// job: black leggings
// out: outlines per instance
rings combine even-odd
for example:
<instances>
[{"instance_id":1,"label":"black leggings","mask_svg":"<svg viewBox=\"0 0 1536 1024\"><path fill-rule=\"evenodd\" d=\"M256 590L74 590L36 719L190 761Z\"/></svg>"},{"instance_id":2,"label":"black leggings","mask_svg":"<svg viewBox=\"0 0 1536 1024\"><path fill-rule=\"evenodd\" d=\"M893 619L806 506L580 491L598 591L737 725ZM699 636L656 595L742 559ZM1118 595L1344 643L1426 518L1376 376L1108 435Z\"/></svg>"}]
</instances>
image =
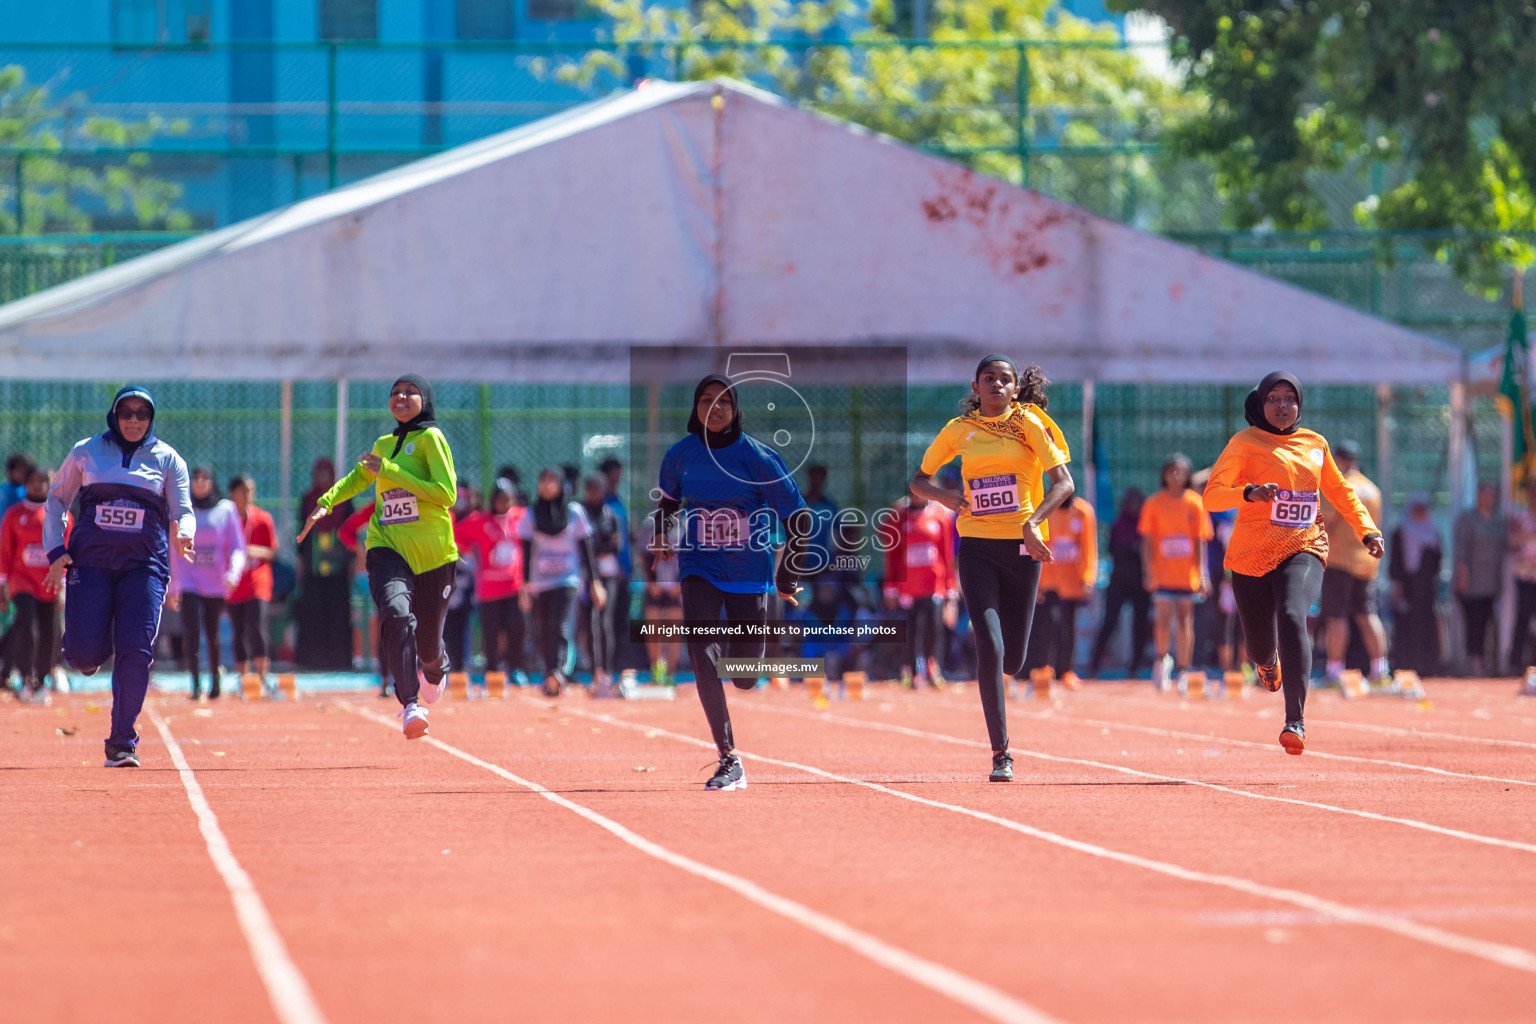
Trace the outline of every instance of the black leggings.
<instances>
[{"instance_id":1,"label":"black leggings","mask_svg":"<svg viewBox=\"0 0 1536 1024\"><path fill-rule=\"evenodd\" d=\"M1482 658L1486 648L1487 629L1493 616L1495 597L1469 597L1463 596L1458 598L1462 610L1465 628L1467 655Z\"/></svg>"},{"instance_id":2,"label":"black leggings","mask_svg":"<svg viewBox=\"0 0 1536 1024\"><path fill-rule=\"evenodd\" d=\"M938 597L916 597L906 613L908 637L906 666L916 673L918 657L924 659L926 665L937 664L940 658L941 616L942 599Z\"/></svg>"},{"instance_id":3,"label":"black leggings","mask_svg":"<svg viewBox=\"0 0 1536 1024\"><path fill-rule=\"evenodd\" d=\"M762 658L766 650L766 639L761 637L733 639L725 646L720 641L688 640L687 647L699 697L709 723L714 741L722 754L734 749L734 740L722 682L717 666L721 654L734 658ZM766 623L769 594L764 593L735 593L724 591L699 576L687 576L681 582L683 617L685 621L715 622L723 621L733 623ZM755 673L751 678L733 678L733 683L740 689L751 689L757 682Z\"/></svg>"},{"instance_id":4,"label":"black leggings","mask_svg":"<svg viewBox=\"0 0 1536 1024\"><path fill-rule=\"evenodd\" d=\"M536 646L543 662L544 673L555 672L568 679L575 670L575 647L572 641L577 591L576 587L558 587L541 591L535 594L532 612Z\"/></svg>"},{"instance_id":5,"label":"black leggings","mask_svg":"<svg viewBox=\"0 0 1536 1024\"><path fill-rule=\"evenodd\" d=\"M1074 668L1075 655L1077 614L1083 602L1079 600L1065 599L1055 592L1048 592L1038 597L1031 634L1029 650L1025 660L1025 669L1051 667L1059 679Z\"/></svg>"},{"instance_id":6,"label":"black leggings","mask_svg":"<svg viewBox=\"0 0 1536 1024\"><path fill-rule=\"evenodd\" d=\"M1536 581L1516 579L1516 612L1512 626L1511 643L1508 665L1510 671L1517 674L1523 673L1530 663L1526 659L1525 654L1532 617L1536 615Z\"/></svg>"},{"instance_id":7,"label":"black leggings","mask_svg":"<svg viewBox=\"0 0 1536 1024\"><path fill-rule=\"evenodd\" d=\"M1128 675L1134 677L1139 669L1151 636L1150 607L1152 598L1143 588L1139 579L1112 576L1105 590L1104 616L1094 644L1089 673L1097 677L1109 642L1116 632L1123 608L1128 604L1132 607L1132 621L1131 628L1132 644Z\"/></svg>"},{"instance_id":8,"label":"black leggings","mask_svg":"<svg viewBox=\"0 0 1536 1024\"><path fill-rule=\"evenodd\" d=\"M0 670L0 687L8 682L12 668L19 670L25 682L33 689L40 688L52 665L58 638L57 601L39 601L35 595L28 593L16 593L12 598L15 609L15 617L9 636L9 649Z\"/></svg>"},{"instance_id":9,"label":"black leggings","mask_svg":"<svg viewBox=\"0 0 1536 1024\"><path fill-rule=\"evenodd\" d=\"M380 615L380 657L393 679L396 697L404 707L417 701L419 694L418 666L430 684L438 684L451 668L443 643L443 630L449 603L456 579L456 565L452 562L420 574L414 573L403 556L390 548L371 548L366 555L369 590Z\"/></svg>"},{"instance_id":10,"label":"black leggings","mask_svg":"<svg viewBox=\"0 0 1536 1024\"><path fill-rule=\"evenodd\" d=\"M1021 552L1021 540L962 537L959 544L958 572L976 642L978 683L991 746L995 752L1008 749L1005 703L1005 677L1011 677L1021 669L1028 646L1042 563Z\"/></svg>"},{"instance_id":11,"label":"black leggings","mask_svg":"<svg viewBox=\"0 0 1536 1024\"><path fill-rule=\"evenodd\" d=\"M266 658L268 653L267 624L267 602L258 597L245 601L228 603L226 607L231 621L234 658L237 664L243 664L253 659Z\"/></svg>"},{"instance_id":12,"label":"black leggings","mask_svg":"<svg viewBox=\"0 0 1536 1024\"><path fill-rule=\"evenodd\" d=\"M219 696L221 682L220 673L221 647L219 637L219 626L225 602L223 598L203 596L188 592L182 592L180 610L182 620L183 658L187 670L191 676L192 693L201 693L200 670L200 656L201 634L207 634L210 687L210 695Z\"/></svg>"},{"instance_id":13,"label":"black leggings","mask_svg":"<svg viewBox=\"0 0 1536 1024\"><path fill-rule=\"evenodd\" d=\"M1233 593L1241 620L1249 658L1255 665L1266 666L1274 663L1278 648L1285 702L1286 722L1302 722L1312 659L1312 648L1307 629L1307 613L1320 596L1324 569L1322 561L1310 553L1302 552L1290 557L1262 577L1232 572Z\"/></svg>"},{"instance_id":14,"label":"black leggings","mask_svg":"<svg viewBox=\"0 0 1536 1024\"><path fill-rule=\"evenodd\" d=\"M589 601L592 666L594 672L605 671L611 673L617 669L617 617L621 602L628 602L627 585L622 577L603 577L602 582L607 594L607 602L601 609Z\"/></svg>"},{"instance_id":15,"label":"black leggings","mask_svg":"<svg viewBox=\"0 0 1536 1024\"><path fill-rule=\"evenodd\" d=\"M518 596L514 595L506 598L481 602L479 607L486 672L500 671L513 672L521 669L526 627Z\"/></svg>"}]
</instances>

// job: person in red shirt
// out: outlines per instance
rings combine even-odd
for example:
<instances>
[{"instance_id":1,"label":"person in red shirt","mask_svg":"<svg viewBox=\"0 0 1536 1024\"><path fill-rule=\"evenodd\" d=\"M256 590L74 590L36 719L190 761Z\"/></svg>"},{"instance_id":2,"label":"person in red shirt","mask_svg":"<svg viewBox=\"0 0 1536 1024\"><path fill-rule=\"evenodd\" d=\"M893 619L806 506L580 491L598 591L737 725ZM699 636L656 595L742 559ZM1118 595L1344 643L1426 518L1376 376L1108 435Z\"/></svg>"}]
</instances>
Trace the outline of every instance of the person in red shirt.
<instances>
[{"instance_id":1,"label":"person in red shirt","mask_svg":"<svg viewBox=\"0 0 1536 1024\"><path fill-rule=\"evenodd\" d=\"M902 675L911 675L914 685L921 686L925 680L935 687L943 687L940 654L941 622L953 629L958 614L958 595L954 556L957 540L953 513L942 504L912 493L892 507L900 518L896 544L887 551L883 595L886 608L905 610L909 635Z\"/></svg>"},{"instance_id":2,"label":"person in red shirt","mask_svg":"<svg viewBox=\"0 0 1536 1024\"><path fill-rule=\"evenodd\" d=\"M517 532L519 522L528 510L514 503L516 491L512 480L498 478L492 494L490 511L474 511L455 525L455 540L461 554L474 565L476 597L479 611L486 671L520 672L525 639L525 621L517 599L524 586L523 549Z\"/></svg>"},{"instance_id":3,"label":"person in red shirt","mask_svg":"<svg viewBox=\"0 0 1536 1024\"><path fill-rule=\"evenodd\" d=\"M271 566L276 547L275 523L269 513L255 505L255 483L253 478L243 475L232 478L228 485L228 493L242 521L247 549L247 560L240 581L226 599L226 607L231 621L234 656L237 668L242 675L250 671L252 659L264 685L269 673L267 610L273 593L273 572Z\"/></svg>"},{"instance_id":4,"label":"person in red shirt","mask_svg":"<svg viewBox=\"0 0 1536 1024\"><path fill-rule=\"evenodd\" d=\"M16 619L11 636L11 645L5 663L0 666L0 680L8 681L13 668L21 670L24 684L21 700L46 705L50 699L43 683L51 666L57 639L58 590L47 585L49 564L43 540L44 507L51 479L46 470L33 467L26 477L24 499L11 506L0 520L0 611L14 603Z\"/></svg>"}]
</instances>

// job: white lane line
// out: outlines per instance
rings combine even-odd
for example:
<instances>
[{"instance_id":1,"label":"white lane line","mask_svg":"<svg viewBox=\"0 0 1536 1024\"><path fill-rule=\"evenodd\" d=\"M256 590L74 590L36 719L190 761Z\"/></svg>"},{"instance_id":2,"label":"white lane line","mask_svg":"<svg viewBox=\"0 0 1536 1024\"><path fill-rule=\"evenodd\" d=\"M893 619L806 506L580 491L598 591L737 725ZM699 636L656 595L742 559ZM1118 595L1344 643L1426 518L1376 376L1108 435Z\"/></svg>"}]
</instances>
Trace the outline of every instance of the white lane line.
<instances>
[{"instance_id":1,"label":"white lane line","mask_svg":"<svg viewBox=\"0 0 1536 1024\"><path fill-rule=\"evenodd\" d=\"M1034 712L1011 708L1009 713L1037 721L1087 725L1120 729L1169 738L1221 743L1229 745L1278 753L1278 745L1228 737L1217 734L1202 734L1071 715ZM1536 786L1536 780L1500 777L1455 771L1393 760L1324 752L1309 746L1304 757L1393 767L1446 777L1521 786ZM959 706L941 703L934 705L946 710L964 713L966 709Z\"/></svg>"},{"instance_id":2,"label":"white lane line","mask_svg":"<svg viewBox=\"0 0 1536 1024\"><path fill-rule=\"evenodd\" d=\"M1536 749L1536 742L1478 736L1347 721L1331 718L1326 721L1329 728L1351 729L1405 737L1444 739L1477 744ZM1228 720L1241 720L1247 717L1237 713L1228 705L1187 702L1181 701L1177 704L1165 703L1154 698L1126 695L1122 697L1108 698L1115 702L1140 707L1170 711L1182 707L1189 708L1198 707L1205 712L1213 712ZM1282 720L1278 714L1275 721Z\"/></svg>"},{"instance_id":3,"label":"white lane line","mask_svg":"<svg viewBox=\"0 0 1536 1024\"><path fill-rule=\"evenodd\" d=\"M1373 821L1399 825L1462 840L1535 854L1536 844L1488 836L1420 821L1295 798L1280 797L1186 777L1165 775L1107 762L1049 754L1028 749L1013 749L1014 755L1045 761L1086 766L1127 775L1209 789L1250 799L1282 803L1357 817ZM752 705L754 709L816 721L827 721L846 726L888 732L946 743L990 750L990 743L900 725L778 707Z\"/></svg>"},{"instance_id":4,"label":"white lane line","mask_svg":"<svg viewBox=\"0 0 1536 1024\"><path fill-rule=\"evenodd\" d=\"M1536 953L1517 947L1461 935L1398 917L1352 906L1296 890L1266 885L1239 877L1204 872L1078 840L983 811L927 798L869 781L838 774L804 764L742 751L743 756L842 783L861 787L919 804L980 820L1064 848L1182 880L1219 887L1297 907L1323 915L1332 920L1374 928L1409 939L1525 972L1536 973ZM560 710L638 731L653 732L681 742L713 749L713 744L657 727L634 723L606 715L565 707Z\"/></svg>"},{"instance_id":5,"label":"white lane line","mask_svg":"<svg viewBox=\"0 0 1536 1024\"><path fill-rule=\"evenodd\" d=\"M210 857L230 894L238 921L277 1018L284 1024L325 1024L325 1019L304 977L292 960L251 878L237 860L182 750L167 724L152 707L146 712L159 733L179 774L196 817Z\"/></svg>"},{"instance_id":6,"label":"white lane line","mask_svg":"<svg viewBox=\"0 0 1536 1024\"><path fill-rule=\"evenodd\" d=\"M1055 1024L1056 1019L1002 991L941 964L913 954L843 922L766 889L746 879L675 852L632 831L624 825L510 771L428 735L421 741L534 793L588 820L627 844L656 859L725 888L754 903L864 957L870 961L996 1021L1012 1024ZM348 710L392 729L399 728L395 720L343 702Z\"/></svg>"}]
</instances>

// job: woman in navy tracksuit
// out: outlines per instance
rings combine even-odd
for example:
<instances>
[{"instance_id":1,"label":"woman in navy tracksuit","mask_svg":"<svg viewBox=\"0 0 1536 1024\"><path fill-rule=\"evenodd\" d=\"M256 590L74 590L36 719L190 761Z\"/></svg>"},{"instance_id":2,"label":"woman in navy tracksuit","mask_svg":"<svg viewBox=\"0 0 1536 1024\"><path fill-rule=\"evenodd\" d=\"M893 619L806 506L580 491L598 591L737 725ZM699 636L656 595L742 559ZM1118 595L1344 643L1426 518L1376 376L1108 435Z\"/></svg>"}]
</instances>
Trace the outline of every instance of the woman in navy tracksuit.
<instances>
[{"instance_id":1,"label":"woman in navy tracksuit","mask_svg":"<svg viewBox=\"0 0 1536 1024\"><path fill-rule=\"evenodd\" d=\"M106 767L138 767L136 721L147 691L155 641L170 572L171 547L189 563L193 560L196 523L191 507L188 470L180 455L153 435L154 401L147 389L131 386L119 390L107 415L108 431L78 442L57 472L46 505L44 544L50 562L49 581L66 580L64 656L73 667L90 676L109 658L113 658L111 735L106 742ZM78 495L81 508L66 549L64 539L65 514Z\"/></svg>"}]
</instances>

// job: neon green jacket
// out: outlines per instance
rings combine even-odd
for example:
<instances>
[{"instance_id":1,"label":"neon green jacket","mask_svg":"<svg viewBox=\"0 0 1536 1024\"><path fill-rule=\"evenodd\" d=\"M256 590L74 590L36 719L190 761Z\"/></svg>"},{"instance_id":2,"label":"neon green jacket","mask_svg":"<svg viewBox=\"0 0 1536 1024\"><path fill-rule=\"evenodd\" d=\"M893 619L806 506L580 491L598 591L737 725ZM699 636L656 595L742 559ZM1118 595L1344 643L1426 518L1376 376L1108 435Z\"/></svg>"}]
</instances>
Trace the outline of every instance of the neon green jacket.
<instances>
[{"instance_id":1,"label":"neon green jacket","mask_svg":"<svg viewBox=\"0 0 1536 1024\"><path fill-rule=\"evenodd\" d=\"M414 573L421 574L457 560L458 554L453 532L452 508L457 498L457 483L452 454L446 438L436 427L408 433L398 457L390 459L397 438L388 433L376 441L371 451L383 461L376 476L358 464L317 501L326 510L365 491L371 483L377 485L376 507L368 525L366 549L389 548L403 556Z\"/></svg>"}]
</instances>

